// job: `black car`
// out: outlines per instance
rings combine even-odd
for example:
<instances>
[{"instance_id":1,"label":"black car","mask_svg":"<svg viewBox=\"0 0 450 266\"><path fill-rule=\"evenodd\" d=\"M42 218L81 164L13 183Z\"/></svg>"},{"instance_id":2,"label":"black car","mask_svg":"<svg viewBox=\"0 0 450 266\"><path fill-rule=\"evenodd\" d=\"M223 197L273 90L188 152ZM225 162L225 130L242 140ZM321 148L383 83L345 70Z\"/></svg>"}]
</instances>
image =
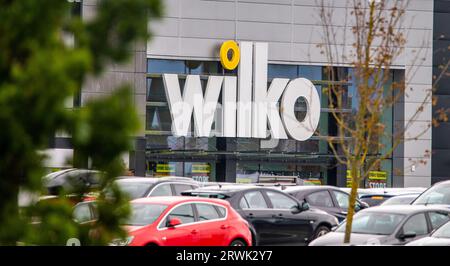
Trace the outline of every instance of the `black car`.
<instances>
[{"instance_id":1,"label":"black car","mask_svg":"<svg viewBox=\"0 0 450 266\"><path fill-rule=\"evenodd\" d=\"M300 201L305 201L311 206L322 210L336 217L339 221L343 221L347 215L349 200L349 194L336 187L330 186L297 186L293 187L286 187L283 191L291 195ZM357 199L355 209L357 211L369 207L367 204Z\"/></svg>"},{"instance_id":2,"label":"black car","mask_svg":"<svg viewBox=\"0 0 450 266\"><path fill-rule=\"evenodd\" d=\"M410 242L427 236L434 230L450 220L450 209L427 206L399 205L389 205L383 206L372 207L361 211L354 215L350 240L350 245L404 245ZM311 242L310 246L334 246L343 245L345 232L346 222L342 222L337 229Z\"/></svg>"},{"instance_id":3,"label":"black car","mask_svg":"<svg viewBox=\"0 0 450 266\"><path fill-rule=\"evenodd\" d=\"M182 191L191 190L197 188L201 185L192 179L183 177L163 177L159 178L139 177L119 177L115 182L119 188L129 196L131 200L144 197L161 196L180 196Z\"/></svg>"},{"instance_id":4,"label":"black car","mask_svg":"<svg viewBox=\"0 0 450 266\"><path fill-rule=\"evenodd\" d=\"M230 202L231 206L245 219L249 222L254 245L305 245L314 239L329 232L332 228L338 224L338 220L334 217L318 209L310 209L306 202L301 202L289 195L279 190L270 188L243 185L206 187L184 192L181 195L217 198L224 199Z\"/></svg>"}]
</instances>

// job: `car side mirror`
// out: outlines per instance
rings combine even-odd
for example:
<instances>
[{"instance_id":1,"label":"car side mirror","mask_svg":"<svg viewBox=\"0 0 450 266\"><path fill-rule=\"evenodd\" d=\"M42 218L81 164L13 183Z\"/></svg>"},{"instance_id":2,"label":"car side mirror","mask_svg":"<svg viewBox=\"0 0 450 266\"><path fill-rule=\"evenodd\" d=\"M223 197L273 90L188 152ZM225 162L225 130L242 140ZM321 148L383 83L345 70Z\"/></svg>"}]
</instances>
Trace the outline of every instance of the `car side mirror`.
<instances>
[{"instance_id":1,"label":"car side mirror","mask_svg":"<svg viewBox=\"0 0 450 266\"><path fill-rule=\"evenodd\" d=\"M301 210L304 211L306 211L310 209L310 205L305 201L303 202L302 202L301 206Z\"/></svg>"},{"instance_id":2,"label":"car side mirror","mask_svg":"<svg viewBox=\"0 0 450 266\"><path fill-rule=\"evenodd\" d=\"M168 227L174 228L176 226L182 224L182 221L178 218L171 218L168 223Z\"/></svg>"},{"instance_id":3,"label":"car side mirror","mask_svg":"<svg viewBox=\"0 0 450 266\"><path fill-rule=\"evenodd\" d=\"M302 210L302 209L300 205L294 205L296 206L292 206L291 209L290 208L292 214L297 214L303 211Z\"/></svg>"},{"instance_id":4,"label":"car side mirror","mask_svg":"<svg viewBox=\"0 0 450 266\"><path fill-rule=\"evenodd\" d=\"M405 232L407 233L402 233L399 235L399 239L404 240L408 239L409 238L415 238L417 236L415 232Z\"/></svg>"}]
</instances>

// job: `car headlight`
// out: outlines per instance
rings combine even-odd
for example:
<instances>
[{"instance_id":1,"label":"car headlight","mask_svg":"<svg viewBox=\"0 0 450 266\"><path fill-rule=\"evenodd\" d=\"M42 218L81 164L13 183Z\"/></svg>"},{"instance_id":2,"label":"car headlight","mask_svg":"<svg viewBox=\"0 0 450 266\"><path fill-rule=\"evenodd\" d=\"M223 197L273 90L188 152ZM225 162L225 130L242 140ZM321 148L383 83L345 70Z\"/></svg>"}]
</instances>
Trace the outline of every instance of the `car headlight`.
<instances>
[{"instance_id":1,"label":"car headlight","mask_svg":"<svg viewBox=\"0 0 450 266\"><path fill-rule=\"evenodd\" d=\"M126 246L128 245L133 241L134 237L135 236L129 236L129 237L122 239L116 239L112 240L110 244L108 245L113 246Z\"/></svg>"},{"instance_id":2,"label":"car headlight","mask_svg":"<svg viewBox=\"0 0 450 266\"><path fill-rule=\"evenodd\" d=\"M337 227L338 224L339 226L339 220L335 217L334 216L334 221Z\"/></svg>"}]
</instances>

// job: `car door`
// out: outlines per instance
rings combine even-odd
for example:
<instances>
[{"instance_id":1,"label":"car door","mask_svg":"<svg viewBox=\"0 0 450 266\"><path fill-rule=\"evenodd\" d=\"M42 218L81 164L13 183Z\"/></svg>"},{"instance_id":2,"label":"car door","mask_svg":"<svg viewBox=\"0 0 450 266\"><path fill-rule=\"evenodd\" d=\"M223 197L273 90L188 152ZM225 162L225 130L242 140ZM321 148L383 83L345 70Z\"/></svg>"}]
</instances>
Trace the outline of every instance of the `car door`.
<instances>
[{"instance_id":1,"label":"car door","mask_svg":"<svg viewBox=\"0 0 450 266\"><path fill-rule=\"evenodd\" d=\"M430 233L430 232L427 220L425 213L417 213L419 214L415 214L408 218L408 220L403 224L401 228L397 234L396 243L392 243L395 244L400 245L404 245L410 242L423 237ZM410 234L408 233L413 233L417 236L411 238L403 239L400 238L400 235L405 234Z\"/></svg>"},{"instance_id":2,"label":"car door","mask_svg":"<svg viewBox=\"0 0 450 266\"><path fill-rule=\"evenodd\" d=\"M197 235L198 241L197 243L202 246L215 246L219 245L222 246L227 245L226 240L228 239L227 230L230 226L226 220L226 218L221 215L213 204L205 203L196 203L194 204L197 216L197 228L199 231Z\"/></svg>"},{"instance_id":3,"label":"car door","mask_svg":"<svg viewBox=\"0 0 450 266\"><path fill-rule=\"evenodd\" d=\"M347 214L349 205L349 195L343 192L336 190L331 190L331 193L335 202L336 206L334 213L335 213L334 216L336 216L340 222L346 219Z\"/></svg>"},{"instance_id":4,"label":"car door","mask_svg":"<svg viewBox=\"0 0 450 266\"><path fill-rule=\"evenodd\" d=\"M171 246L189 246L198 245L199 241L198 236L199 231L198 226L195 222L195 218L194 209L192 204L182 204L173 208L167 215L164 219L159 226L158 231L159 229L161 237L161 241L164 245ZM174 227L168 227L168 221L173 218L177 218L180 219L182 223Z\"/></svg>"},{"instance_id":5,"label":"car door","mask_svg":"<svg viewBox=\"0 0 450 266\"><path fill-rule=\"evenodd\" d=\"M273 210L272 215L272 230L277 233L274 234L270 244L275 245L304 245L309 237L312 233L313 228L309 218L306 212L292 212L300 205L297 201L282 193L275 191L264 191L269 201L270 208Z\"/></svg>"},{"instance_id":6,"label":"car door","mask_svg":"<svg viewBox=\"0 0 450 266\"><path fill-rule=\"evenodd\" d=\"M259 245L269 245L273 236L276 232L273 228L272 210L270 210L266 200L262 193L257 190L253 190L244 193L239 200L239 206L238 211L242 217L250 223L254 229L256 234L256 240Z\"/></svg>"},{"instance_id":7,"label":"car door","mask_svg":"<svg viewBox=\"0 0 450 266\"><path fill-rule=\"evenodd\" d=\"M326 212L336 217L341 220L345 219L345 215L340 214L340 210L335 206L333 199L329 191L327 190L322 190L320 191L312 192L305 197L306 202L311 206L317 208Z\"/></svg>"}]
</instances>

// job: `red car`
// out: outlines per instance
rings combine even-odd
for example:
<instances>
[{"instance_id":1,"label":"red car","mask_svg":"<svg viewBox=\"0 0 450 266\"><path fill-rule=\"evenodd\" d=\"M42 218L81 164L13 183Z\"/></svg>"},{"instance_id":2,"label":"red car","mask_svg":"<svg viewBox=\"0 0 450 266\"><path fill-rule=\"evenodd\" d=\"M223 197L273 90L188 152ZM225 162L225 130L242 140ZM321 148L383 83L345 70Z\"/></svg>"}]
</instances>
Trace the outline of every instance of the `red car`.
<instances>
[{"instance_id":1,"label":"red car","mask_svg":"<svg viewBox=\"0 0 450 266\"><path fill-rule=\"evenodd\" d=\"M129 235L128 239L121 241L116 241L111 244L119 245L142 246L150 245L169 246L250 246L252 241L248 223L233 209L227 201L216 199L184 197L178 197L155 197L138 199L131 201L132 214L126 225Z\"/></svg>"}]
</instances>

